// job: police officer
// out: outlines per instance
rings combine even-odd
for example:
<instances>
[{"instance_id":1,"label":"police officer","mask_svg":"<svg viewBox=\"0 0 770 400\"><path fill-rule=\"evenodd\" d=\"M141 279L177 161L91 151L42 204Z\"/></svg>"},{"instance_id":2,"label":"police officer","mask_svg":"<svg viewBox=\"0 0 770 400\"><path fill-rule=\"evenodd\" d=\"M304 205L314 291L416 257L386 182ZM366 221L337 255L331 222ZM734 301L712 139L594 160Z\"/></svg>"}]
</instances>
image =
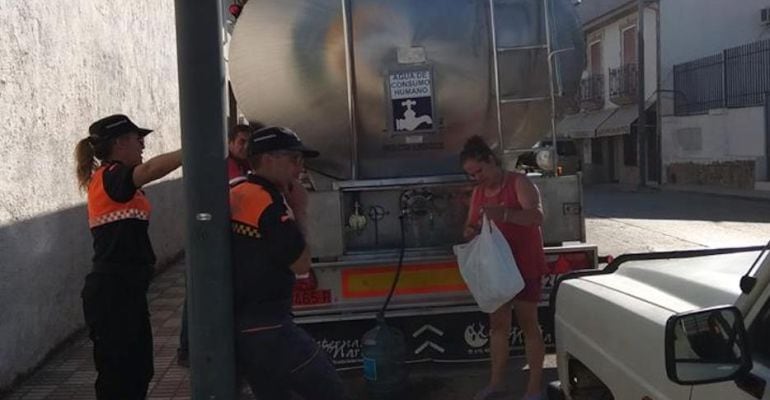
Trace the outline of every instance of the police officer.
<instances>
[{"instance_id":1,"label":"police officer","mask_svg":"<svg viewBox=\"0 0 770 400\"><path fill-rule=\"evenodd\" d=\"M155 257L148 234L151 206L140 187L170 173L181 165L181 151L165 153L142 163L145 136L153 131L137 127L126 115L115 114L98 120L89 127L89 135L78 143L75 152L80 189L87 191L88 203L88 220L93 239L94 254L92 271L87 276L82 293L84 314L94 346L93 356L98 375L95 385L97 399L144 399L153 373L153 347L146 293L154 269Z\"/></svg>"},{"instance_id":2,"label":"police officer","mask_svg":"<svg viewBox=\"0 0 770 400\"><path fill-rule=\"evenodd\" d=\"M232 220L232 259L234 270L237 361L241 372L257 398L276 400L289 399L292 391L307 399L328 400L345 398L343 386L328 356L308 334L293 323L291 314L293 286L296 274L304 274L310 271L311 259L303 228L307 194L297 180L303 168L303 159L318 156L318 152L305 147L297 135L286 128L266 127L253 133L246 147L251 171L246 180L231 188L230 197Z\"/></svg>"}]
</instances>

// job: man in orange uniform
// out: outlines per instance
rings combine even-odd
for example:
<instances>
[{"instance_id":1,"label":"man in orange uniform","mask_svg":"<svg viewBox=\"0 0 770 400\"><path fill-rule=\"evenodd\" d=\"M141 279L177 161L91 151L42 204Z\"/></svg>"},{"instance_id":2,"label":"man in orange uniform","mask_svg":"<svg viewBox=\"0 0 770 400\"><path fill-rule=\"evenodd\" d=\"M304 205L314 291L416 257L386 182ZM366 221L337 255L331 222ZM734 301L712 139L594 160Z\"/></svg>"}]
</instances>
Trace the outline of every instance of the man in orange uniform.
<instances>
[{"instance_id":1,"label":"man in orange uniform","mask_svg":"<svg viewBox=\"0 0 770 400\"><path fill-rule=\"evenodd\" d=\"M342 383L328 356L309 335L292 322L292 290L296 275L309 272L311 265L310 253L303 231L307 194L297 179L302 171L304 158L317 157L319 153L304 146L296 134L285 128L267 127L253 133L247 145L248 159L251 171L245 180L232 187L230 193L232 228L232 258L234 273L236 336L236 351L239 368L257 398L281 400L291 398L291 392L296 392L304 398L320 400L336 400L346 398Z\"/></svg>"}]
</instances>

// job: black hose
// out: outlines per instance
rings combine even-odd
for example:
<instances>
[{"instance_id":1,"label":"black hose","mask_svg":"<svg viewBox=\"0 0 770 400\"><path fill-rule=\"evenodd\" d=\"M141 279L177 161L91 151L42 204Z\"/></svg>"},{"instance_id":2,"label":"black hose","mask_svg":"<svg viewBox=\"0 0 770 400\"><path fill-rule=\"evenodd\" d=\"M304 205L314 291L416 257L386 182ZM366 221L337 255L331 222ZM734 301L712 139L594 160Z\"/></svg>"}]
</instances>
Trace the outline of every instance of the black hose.
<instances>
[{"instance_id":1,"label":"black hose","mask_svg":"<svg viewBox=\"0 0 770 400\"><path fill-rule=\"evenodd\" d=\"M395 276L388 295L383 305L381 310L377 313L377 319L380 321L384 321L385 313L393 295L396 287L398 283L403 264L403 260L405 253L405 228L404 219L406 214L403 212L399 215L400 233L401 237L400 250L398 262Z\"/></svg>"}]
</instances>

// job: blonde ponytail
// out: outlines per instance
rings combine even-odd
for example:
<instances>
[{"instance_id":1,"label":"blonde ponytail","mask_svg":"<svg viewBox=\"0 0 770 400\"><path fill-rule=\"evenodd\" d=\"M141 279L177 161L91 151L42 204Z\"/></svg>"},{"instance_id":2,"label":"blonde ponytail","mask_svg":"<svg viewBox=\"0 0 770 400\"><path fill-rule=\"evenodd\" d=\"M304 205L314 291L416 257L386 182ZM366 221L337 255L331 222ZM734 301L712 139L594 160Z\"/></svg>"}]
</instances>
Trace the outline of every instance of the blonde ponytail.
<instances>
[{"instance_id":1,"label":"blonde ponytail","mask_svg":"<svg viewBox=\"0 0 770 400\"><path fill-rule=\"evenodd\" d=\"M97 168L97 162L95 158L94 150L89 138L86 138L79 141L75 149L76 171L79 189L84 192L86 191L90 182L92 173Z\"/></svg>"},{"instance_id":2,"label":"blonde ponytail","mask_svg":"<svg viewBox=\"0 0 770 400\"><path fill-rule=\"evenodd\" d=\"M74 152L76 163L76 173L79 189L85 193L91 180L91 176L98 166L100 161L106 160L109 156L111 152L114 140L98 141L94 144L91 139L88 137L79 141Z\"/></svg>"}]
</instances>

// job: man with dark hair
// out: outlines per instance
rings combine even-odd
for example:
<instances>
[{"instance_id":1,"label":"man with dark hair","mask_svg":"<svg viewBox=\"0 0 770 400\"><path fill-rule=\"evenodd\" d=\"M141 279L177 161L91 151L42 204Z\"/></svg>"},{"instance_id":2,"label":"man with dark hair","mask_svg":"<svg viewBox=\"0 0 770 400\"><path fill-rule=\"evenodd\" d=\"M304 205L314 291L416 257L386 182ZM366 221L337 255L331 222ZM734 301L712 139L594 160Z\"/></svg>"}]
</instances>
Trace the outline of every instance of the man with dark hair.
<instances>
[{"instance_id":1,"label":"man with dark hair","mask_svg":"<svg viewBox=\"0 0 770 400\"><path fill-rule=\"evenodd\" d=\"M309 335L292 321L292 291L296 274L307 274L311 267L311 257L302 227L308 195L298 180L305 158L317 157L319 153L304 146L296 134L286 128L266 127L253 133L247 144L248 161L251 170L245 179L234 185L230 190L232 260L234 271L234 307L236 334L236 351L238 367L258 399L289 400L293 391L306 399L325 400L338 400L346 398L342 383L328 356Z\"/></svg>"},{"instance_id":2,"label":"man with dark hair","mask_svg":"<svg viewBox=\"0 0 770 400\"><path fill-rule=\"evenodd\" d=\"M257 121L246 125L242 124L236 125L228 132L228 155L227 159L228 177L229 181L241 177L245 176L249 169L246 159L246 144L251 133L260 129L265 128L263 124Z\"/></svg>"}]
</instances>

